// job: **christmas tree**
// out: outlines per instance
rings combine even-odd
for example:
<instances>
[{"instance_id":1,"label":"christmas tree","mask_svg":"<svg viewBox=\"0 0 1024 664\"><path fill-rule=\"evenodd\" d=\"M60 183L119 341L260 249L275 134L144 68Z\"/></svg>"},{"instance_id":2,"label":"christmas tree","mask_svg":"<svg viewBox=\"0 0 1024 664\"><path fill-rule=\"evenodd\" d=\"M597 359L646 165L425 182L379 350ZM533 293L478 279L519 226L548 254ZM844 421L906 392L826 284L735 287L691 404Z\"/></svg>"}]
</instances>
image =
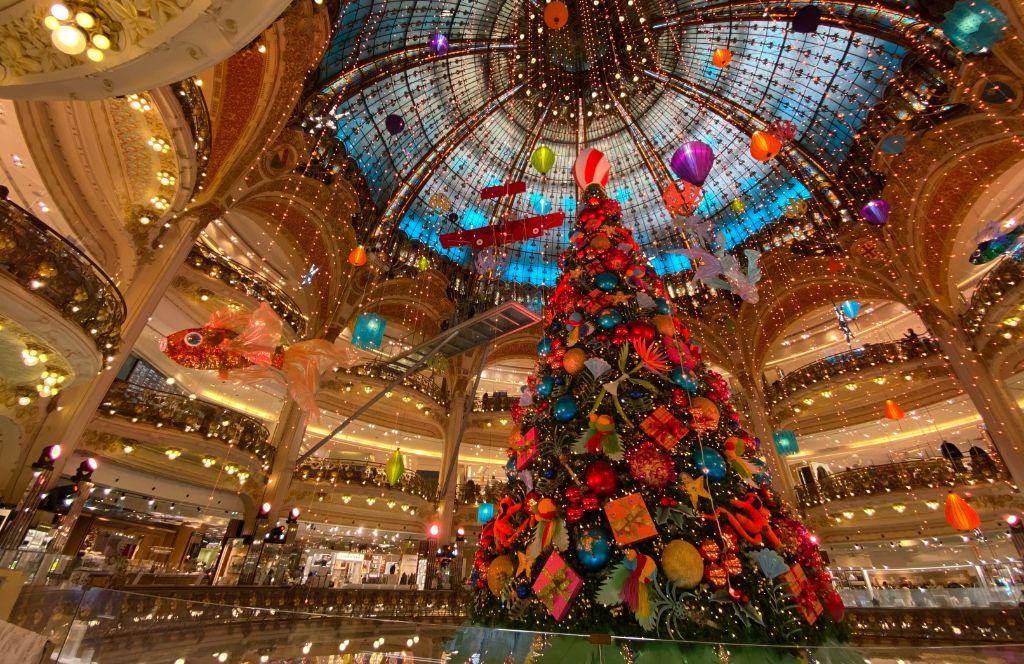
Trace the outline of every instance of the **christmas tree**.
<instances>
[{"instance_id":1,"label":"christmas tree","mask_svg":"<svg viewBox=\"0 0 1024 664\"><path fill-rule=\"evenodd\" d=\"M475 599L471 614L476 625L591 634L596 633L709 643L814 645L843 638L843 607L812 536L772 491L764 462L757 455L757 442L741 429L724 378L706 367L662 284L621 222L621 208L595 183L584 190L576 228L558 262L563 272L544 313L545 334L538 346L540 360L512 417L518 426L510 441L508 492L483 528L474 564ZM761 649L764 661L777 661L776 649Z\"/></svg>"}]
</instances>

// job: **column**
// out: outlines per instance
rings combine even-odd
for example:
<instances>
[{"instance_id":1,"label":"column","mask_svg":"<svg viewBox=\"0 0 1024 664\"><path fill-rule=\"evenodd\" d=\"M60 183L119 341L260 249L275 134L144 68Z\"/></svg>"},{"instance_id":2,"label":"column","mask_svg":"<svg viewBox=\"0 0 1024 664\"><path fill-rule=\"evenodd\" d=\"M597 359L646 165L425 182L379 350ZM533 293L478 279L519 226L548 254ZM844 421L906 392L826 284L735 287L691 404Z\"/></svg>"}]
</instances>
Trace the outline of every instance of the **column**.
<instances>
[{"instance_id":1,"label":"column","mask_svg":"<svg viewBox=\"0 0 1024 664\"><path fill-rule=\"evenodd\" d=\"M54 471L54 463L61 454L61 449L58 445L45 448L37 461L31 465L32 481L25 489L13 513L0 534L0 549L4 552L0 563L7 568L16 555L16 551L21 545L30 526L36 515L42 495L49 483Z\"/></svg>"},{"instance_id":2,"label":"column","mask_svg":"<svg viewBox=\"0 0 1024 664\"><path fill-rule=\"evenodd\" d=\"M761 442L761 449L768 463L773 479L773 488L784 500L792 505L798 505L792 474L787 463L777 452L774 445L773 433L774 429L771 423L765 398L758 380L746 372L737 375L738 380L747 397L748 410L747 415L753 433Z\"/></svg>"},{"instance_id":3,"label":"column","mask_svg":"<svg viewBox=\"0 0 1024 664\"><path fill-rule=\"evenodd\" d=\"M978 411L993 443L1002 458L1014 484L1024 488L1024 418L1015 401L1000 382L994 378L982 357L971 347L969 339L958 323L933 304L923 304L916 309L918 313L948 359L950 368L960 385L965 391Z\"/></svg>"},{"instance_id":4,"label":"column","mask_svg":"<svg viewBox=\"0 0 1024 664\"><path fill-rule=\"evenodd\" d=\"M64 447L64 460L70 456L104 398L116 375L116 369L123 364L192 248L199 233L205 226L224 212L222 208L207 203L182 215L162 240L163 247L154 251L153 260L140 268L123 294L127 310L127 316L121 331L122 343L110 369L90 378L80 377L56 398L60 408L50 408L32 443L24 445L18 464L22 468L45 447L58 443ZM19 493L29 482L31 477L29 471L24 471L5 488L4 495L9 498ZM64 463L57 463L58 477Z\"/></svg>"}]
</instances>

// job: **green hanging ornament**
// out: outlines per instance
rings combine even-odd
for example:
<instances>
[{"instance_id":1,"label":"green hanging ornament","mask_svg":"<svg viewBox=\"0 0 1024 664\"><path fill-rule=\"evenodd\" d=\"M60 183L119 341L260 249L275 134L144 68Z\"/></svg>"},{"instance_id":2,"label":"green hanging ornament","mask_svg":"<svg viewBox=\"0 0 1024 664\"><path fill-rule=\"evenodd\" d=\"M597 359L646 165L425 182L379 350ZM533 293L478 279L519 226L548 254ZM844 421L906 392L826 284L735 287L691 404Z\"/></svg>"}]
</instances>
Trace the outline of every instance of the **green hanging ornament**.
<instances>
[{"instance_id":1,"label":"green hanging ornament","mask_svg":"<svg viewBox=\"0 0 1024 664\"><path fill-rule=\"evenodd\" d=\"M385 464L385 473L390 486L395 486L401 478L405 470L404 462L400 450L397 448Z\"/></svg>"},{"instance_id":2,"label":"green hanging ornament","mask_svg":"<svg viewBox=\"0 0 1024 664\"><path fill-rule=\"evenodd\" d=\"M429 261L426 256L421 256L417 262L417 266L419 270L423 271L427 270L430 266Z\"/></svg>"}]
</instances>

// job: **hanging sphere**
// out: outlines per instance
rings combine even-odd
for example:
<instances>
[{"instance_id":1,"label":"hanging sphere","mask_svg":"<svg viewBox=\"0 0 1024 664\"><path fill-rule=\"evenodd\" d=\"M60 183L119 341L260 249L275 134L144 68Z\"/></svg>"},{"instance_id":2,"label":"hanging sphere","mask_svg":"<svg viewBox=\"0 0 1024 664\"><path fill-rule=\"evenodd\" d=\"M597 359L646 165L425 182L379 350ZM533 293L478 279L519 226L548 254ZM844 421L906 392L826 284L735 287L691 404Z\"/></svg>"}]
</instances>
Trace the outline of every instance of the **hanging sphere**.
<instances>
[{"instance_id":1,"label":"hanging sphere","mask_svg":"<svg viewBox=\"0 0 1024 664\"><path fill-rule=\"evenodd\" d=\"M600 498L606 498L618 491L619 485L618 473L612 464L606 461L600 460L591 463L586 469L584 477L585 483L590 491Z\"/></svg>"},{"instance_id":2,"label":"hanging sphere","mask_svg":"<svg viewBox=\"0 0 1024 664\"><path fill-rule=\"evenodd\" d=\"M771 160L778 154L782 147L780 141L776 137L769 133L764 131L755 131L751 137L750 149L750 153L753 158L759 161L765 162Z\"/></svg>"},{"instance_id":3,"label":"hanging sphere","mask_svg":"<svg viewBox=\"0 0 1024 664\"><path fill-rule=\"evenodd\" d=\"M588 570L599 570L609 562L611 553L610 536L609 532L601 527L592 527L584 532L578 539L576 543L577 558L583 567Z\"/></svg>"},{"instance_id":4,"label":"hanging sphere","mask_svg":"<svg viewBox=\"0 0 1024 664\"><path fill-rule=\"evenodd\" d=\"M709 480L716 481L723 479L726 474L726 466L725 461L721 454L714 449L706 447L702 448L698 447L693 450L693 459L696 466Z\"/></svg>"},{"instance_id":5,"label":"hanging sphere","mask_svg":"<svg viewBox=\"0 0 1024 664\"><path fill-rule=\"evenodd\" d=\"M714 51L712 57L712 65L718 68L723 68L729 65L732 59L733 54L728 48L719 48Z\"/></svg>"},{"instance_id":6,"label":"hanging sphere","mask_svg":"<svg viewBox=\"0 0 1024 664\"><path fill-rule=\"evenodd\" d=\"M532 591L531 587L525 583L520 583L516 589L516 594L519 599L524 599L528 598Z\"/></svg>"},{"instance_id":7,"label":"hanging sphere","mask_svg":"<svg viewBox=\"0 0 1024 664\"><path fill-rule=\"evenodd\" d=\"M587 353L578 347L567 350L563 358L563 366L569 374L574 375L582 371L585 367L585 362L587 358Z\"/></svg>"},{"instance_id":8,"label":"hanging sphere","mask_svg":"<svg viewBox=\"0 0 1024 664\"><path fill-rule=\"evenodd\" d=\"M552 392L554 385L554 379L550 376L543 376L539 381L535 390L536 394L541 397L548 397Z\"/></svg>"},{"instance_id":9,"label":"hanging sphere","mask_svg":"<svg viewBox=\"0 0 1024 664\"><path fill-rule=\"evenodd\" d=\"M554 405L553 410L554 418L560 422L566 422L572 419L576 416L578 409L577 403L575 397L568 395L564 395L558 398Z\"/></svg>"},{"instance_id":10,"label":"hanging sphere","mask_svg":"<svg viewBox=\"0 0 1024 664\"><path fill-rule=\"evenodd\" d=\"M444 55L449 51L449 43L447 37L443 34L436 31L429 41L429 47L432 53L439 56Z\"/></svg>"},{"instance_id":11,"label":"hanging sphere","mask_svg":"<svg viewBox=\"0 0 1024 664\"><path fill-rule=\"evenodd\" d=\"M551 353L552 347L552 340L548 337L544 337L537 343L537 351L540 356L544 357Z\"/></svg>"},{"instance_id":12,"label":"hanging sphere","mask_svg":"<svg viewBox=\"0 0 1024 664\"><path fill-rule=\"evenodd\" d=\"M742 214L746 209L746 205L741 199L737 198L732 200L730 204L731 209L737 214Z\"/></svg>"},{"instance_id":13,"label":"hanging sphere","mask_svg":"<svg viewBox=\"0 0 1024 664\"><path fill-rule=\"evenodd\" d=\"M568 20L568 7L560 0L554 0L545 6L544 15L544 20L547 27L552 30L559 30L565 26Z\"/></svg>"},{"instance_id":14,"label":"hanging sphere","mask_svg":"<svg viewBox=\"0 0 1024 664\"><path fill-rule=\"evenodd\" d=\"M367 253L365 249L362 245L357 245L350 253L348 257L348 262L355 267L359 267L363 265L367 262Z\"/></svg>"},{"instance_id":15,"label":"hanging sphere","mask_svg":"<svg viewBox=\"0 0 1024 664\"><path fill-rule=\"evenodd\" d=\"M451 223L455 223L457 222L459 218L457 213L453 212L452 211L449 215L448 213L447 220Z\"/></svg>"},{"instance_id":16,"label":"hanging sphere","mask_svg":"<svg viewBox=\"0 0 1024 664\"><path fill-rule=\"evenodd\" d=\"M699 552L691 543L681 539L671 540L664 548L661 559L662 569L669 581L677 587L684 589L693 589L701 582L704 572L704 562Z\"/></svg>"},{"instance_id":17,"label":"hanging sphere","mask_svg":"<svg viewBox=\"0 0 1024 664\"><path fill-rule=\"evenodd\" d=\"M887 224L891 211L891 207L888 201L884 199L877 199L869 202L861 208L860 214L869 224L882 226Z\"/></svg>"},{"instance_id":18,"label":"hanging sphere","mask_svg":"<svg viewBox=\"0 0 1024 664\"><path fill-rule=\"evenodd\" d=\"M595 277L595 285L600 289L604 291L611 291L617 288L619 283L619 280L617 275L611 272L602 272Z\"/></svg>"},{"instance_id":19,"label":"hanging sphere","mask_svg":"<svg viewBox=\"0 0 1024 664\"><path fill-rule=\"evenodd\" d=\"M698 388L698 380L693 371L680 367L676 367L672 369L670 376L673 382L680 387L689 392L695 392Z\"/></svg>"},{"instance_id":20,"label":"hanging sphere","mask_svg":"<svg viewBox=\"0 0 1024 664\"><path fill-rule=\"evenodd\" d=\"M405 129L405 121L401 116L394 114L389 114L385 119L385 126L388 132L392 135L398 135Z\"/></svg>"},{"instance_id":21,"label":"hanging sphere","mask_svg":"<svg viewBox=\"0 0 1024 664\"><path fill-rule=\"evenodd\" d=\"M542 144L536 148L531 157L531 164L533 168L543 175L550 171L554 164L555 160L555 154L551 148Z\"/></svg>"},{"instance_id":22,"label":"hanging sphere","mask_svg":"<svg viewBox=\"0 0 1024 664\"><path fill-rule=\"evenodd\" d=\"M649 342L655 339L656 333L655 327L646 321L636 320L629 323L629 336L634 340L640 340Z\"/></svg>"},{"instance_id":23,"label":"hanging sphere","mask_svg":"<svg viewBox=\"0 0 1024 664\"><path fill-rule=\"evenodd\" d=\"M599 315L597 321L599 326L603 329L608 330L612 329L623 321L622 315L615 309L604 309Z\"/></svg>"}]
</instances>

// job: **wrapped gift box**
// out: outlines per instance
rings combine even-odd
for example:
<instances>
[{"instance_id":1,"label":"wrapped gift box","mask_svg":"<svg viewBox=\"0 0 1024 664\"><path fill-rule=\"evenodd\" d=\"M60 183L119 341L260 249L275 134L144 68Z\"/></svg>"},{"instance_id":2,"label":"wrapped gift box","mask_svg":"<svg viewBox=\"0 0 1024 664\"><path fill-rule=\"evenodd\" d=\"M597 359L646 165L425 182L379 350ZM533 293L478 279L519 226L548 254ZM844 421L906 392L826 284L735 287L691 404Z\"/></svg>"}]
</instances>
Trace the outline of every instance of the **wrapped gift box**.
<instances>
[{"instance_id":1,"label":"wrapped gift box","mask_svg":"<svg viewBox=\"0 0 1024 664\"><path fill-rule=\"evenodd\" d=\"M673 416L667 408L660 406L641 422L641 429L665 449L670 450L689 432L688 428L682 424L680 420Z\"/></svg>"},{"instance_id":2,"label":"wrapped gift box","mask_svg":"<svg viewBox=\"0 0 1024 664\"><path fill-rule=\"evenodd\" d=\"M793 596L795 604L803 617L809 624L813 624L822 612L823 608L808 580L800 564L793 564L790 569L779 577L789 593Z\"/></svg>"},{"instance_id":3,"label":"wrapped gift box","mask_svg":"<svg viewBox=\"0 0 1024 664\"><path fill-rule=\"evenodd\" d=\"M562 620L567 613L573 600L583 587L583 580L561 557L557 551L553 551L540 572L532 588L537 596L545 605L556 620Z\"/></svg>"},{"instance_id":4,"label":"wrapped gift box","mask_svg":"<svg viewBox=\"0 0 1024 664\"><path fill-rule=\"evenodd\" d=\"M631 494L621 498L605 503L605 513L618 544L625 545L657 536L658 532L644 501L640 494Z\"/></svg>"},{"instance_id":5,"label":"wrapped gift box","mask_svg":"<svg viewBox=\"0 0 1024 664\"><path fill-rule=\"evenodd\" d=\"M536 427L533 427L521 436L518 436L512 446L516 454L516 468L521 471L537 456L538 452Z\"/></svg>"}]
</instances>

